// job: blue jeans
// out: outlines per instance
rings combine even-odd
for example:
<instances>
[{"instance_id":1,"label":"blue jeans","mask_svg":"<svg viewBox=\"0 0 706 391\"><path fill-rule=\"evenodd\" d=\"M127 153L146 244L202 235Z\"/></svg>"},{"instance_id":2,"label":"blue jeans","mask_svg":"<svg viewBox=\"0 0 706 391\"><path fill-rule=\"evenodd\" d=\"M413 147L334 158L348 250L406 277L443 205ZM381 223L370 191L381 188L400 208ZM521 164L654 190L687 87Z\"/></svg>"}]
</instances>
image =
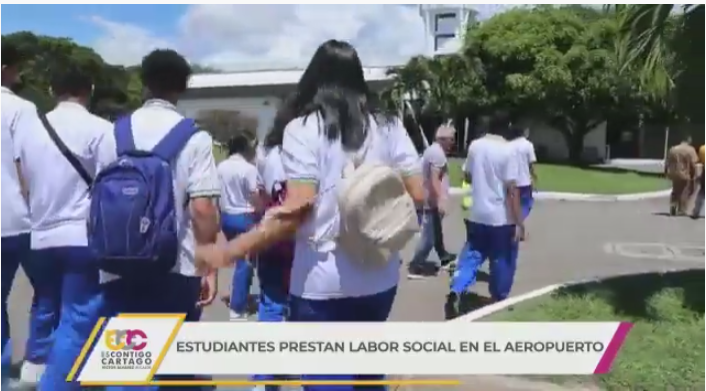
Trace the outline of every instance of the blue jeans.
<instances>
[{"instance_id":1,"label":"blue jeans","mask_svg":"<svg viewBox=\"0 0 706 391\"><path fill-rule=\"evenodd\" d=\"M490 262L490 278L489 289L491 296L494 300L504 300L510 293L513 284L518 254L518 243L514 241L515 226L511 225L501 226L491 226L465 221L467 233L467 240L460 256L458 264L451 282L451 292L458 294L463 293L476 282L477 272L487 258Z\"/></svg>"},{"instance_id":2,"label":"blue jeans","mask_svg":"<svg viewBox=\"0 0 706 391\"><path fill-rule=\"evenodd\" d=\"M1 242L1 259L2 267L1 271L2 293L2 363L2 385L5 386L8 379L12 360L12 350L10 328L9 316L7 308L7 303L12 287L16 273L20 265L25 263L30 255L30 233L13 236L2 237Z\"/></svg>"},{"instance_id":3,"label":"blue jeans","mask_svg":"<svg viewBox=\"0 0 706 391\"><path fill-rule=\"evenodd\" d=\"M61 247L33 250L31 260L25 270L36 290L31 311L27 359L33 363L36 358L40 360L48 354L46 370L39 383L38 391L81 390L81 386L75 382L69 383L65 380L73 365L101 314L102 303L97 263L88 247L74 246L76 247Z\"/></svg>"},{"instance_id":4,"label":"blue jeans","mask_svg":"<svg viewBox=\"0 0 706 391\"><path fill-rule=\"evenodd\" d=\"M449 255L445 248L443 238L443 233L441 223L442 217L437 209L429 209L422 211L418 211L418 218L421 228L420 237L413 257L410 264L418 264L426 262L433 248L434 249L441 260Z\"/></svg>"},{"instance_id":5,"label":"blue jeans","mask_svg":"<svg viewBox=\"0 0 706 391\"><path fill-rule=\"evenodd\" d=\"M230 309L234 312L244 315L247 311L249 295L253 277L253 268L252 263L245 259L237 259L235 265L235 269L233 274L230 304ZM227 239L231 240L239 235L248 231L256 224L256 216L251 213L231 215L229 214L222 214L222 229Z\"/></svg>"},{"instance_id":6,"label":"blue jeans","mask_svg":"<svg viewBox=\"0 0 706 391\"><path fill-rule=\"evenodd\" d=\"M523 217L523 219L527 219L532 209L534 204L533 192L533 188L531 185L529 186L518 187L520 197L520 201Z\"/></svg>"},{"instance_id":7,"label":"blue jeans","mask_svg":"<svg viewBox=\"0 0 706 391\"><path fill-rule=\"evenodd\" d=\"M186 313L186 321L199 321L201 317L201 309L196 306L200 296L200 287L201 279L197 277L189 277L174 273L169 273L159 277L159 282L153 278L136 281L125 279L120 279L103 284L104 310L104 316L113 317L120 313ZM173 387L145 386L111 386L106 388L107 391L137 390L142 391L175 390L192 391L207 389L207 387L195 386ZM195 376L157 376L154 380L195 380Z\"/></svg>"},{"instance_id":8,"label":"blue jeans","mask_svg":"<svg viewBox=\"0 0 706 391\"><path fill-rule=\"evenodd\" d=\"M397 290L396 287L372 296L319 300L311 300L294 296L290 296L290 321L297 322L383 322L387 320L393 305ZM367 381L383 380L385 375L302 375L302 381L320 381L324 380L343 381ZM357 389L374 390L387 390L386 386L352 386L348 385L334 386L325 386L313 385L303 387L303 391L352 391Z\"/></svg>"}]
</instances>

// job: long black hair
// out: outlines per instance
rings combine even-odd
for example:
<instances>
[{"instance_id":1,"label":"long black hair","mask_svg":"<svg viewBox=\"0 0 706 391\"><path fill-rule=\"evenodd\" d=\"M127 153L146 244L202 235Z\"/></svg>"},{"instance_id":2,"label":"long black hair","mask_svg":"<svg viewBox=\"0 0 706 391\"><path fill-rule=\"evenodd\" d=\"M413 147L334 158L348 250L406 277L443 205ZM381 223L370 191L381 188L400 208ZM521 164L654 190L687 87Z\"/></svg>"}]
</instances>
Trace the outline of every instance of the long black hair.
<instances>
[{"instance_id":1,"label":"long black hair","mask_svg":"<svg viewBox=\"0 0 706 391\"><path fill-rule=\"evenodd\" d=\"M375 100L371 93L365 80L362 64L357 52L349 43L337 40L330 40L323 43L316 51L298 83L295 94L279 109L269 142L265 142L268 148L281 144L285 126L294 119L316 113L320 116L323 122L323 132L330 141L340 139L345 150L356 151L363 145L369 131L371 114L376 114L377 110L373 108Z\"/></svg>"}]
</instances>

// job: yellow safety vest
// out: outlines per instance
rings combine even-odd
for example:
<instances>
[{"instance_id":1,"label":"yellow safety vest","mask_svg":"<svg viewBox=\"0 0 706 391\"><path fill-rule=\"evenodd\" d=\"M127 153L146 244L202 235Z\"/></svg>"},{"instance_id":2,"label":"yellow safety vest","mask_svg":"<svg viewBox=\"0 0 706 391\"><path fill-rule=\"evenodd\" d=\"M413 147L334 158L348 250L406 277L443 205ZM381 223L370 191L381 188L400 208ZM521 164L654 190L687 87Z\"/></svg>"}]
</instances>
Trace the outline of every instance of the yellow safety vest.
<instances>
[{"instance_id":1,"label":"yellow safety vest","mask_svg":"<svg viewBox=\"0 0 706 391\"><path fill-rule=\"evenodd\" d=\"M472 205L472 198L470 194L471 189L471 185L465 181L463 181L461 187L464 191L464 195L462 199L462 203L461 205L463 210L469 210Z\"/></svg>"}]
</instances>

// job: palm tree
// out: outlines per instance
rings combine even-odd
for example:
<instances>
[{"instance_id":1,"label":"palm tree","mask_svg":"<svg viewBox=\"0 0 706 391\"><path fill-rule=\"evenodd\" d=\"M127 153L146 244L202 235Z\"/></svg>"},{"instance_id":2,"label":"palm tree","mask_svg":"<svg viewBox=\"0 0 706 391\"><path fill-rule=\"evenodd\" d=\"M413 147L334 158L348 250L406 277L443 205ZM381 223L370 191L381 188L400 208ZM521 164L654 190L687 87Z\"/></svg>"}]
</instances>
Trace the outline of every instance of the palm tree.
<instances>
[{"instance_id":1,"label":"palm tree","mask_svg":"<svg viewBox=\"0 0 706 391\"><path fill-rule=\"evenodd\" d=\"M642 75L643 85L647 90L661 98L673 98L678 110L693 121L703 122L704 96L703 92L704 74L704 4L673 5L669 4L641 4L639 5L611 5L610 7L620 15L622 38L618 46L618 53L623 63L623 69L639 67Z\"/></svg>"}]
</instances>

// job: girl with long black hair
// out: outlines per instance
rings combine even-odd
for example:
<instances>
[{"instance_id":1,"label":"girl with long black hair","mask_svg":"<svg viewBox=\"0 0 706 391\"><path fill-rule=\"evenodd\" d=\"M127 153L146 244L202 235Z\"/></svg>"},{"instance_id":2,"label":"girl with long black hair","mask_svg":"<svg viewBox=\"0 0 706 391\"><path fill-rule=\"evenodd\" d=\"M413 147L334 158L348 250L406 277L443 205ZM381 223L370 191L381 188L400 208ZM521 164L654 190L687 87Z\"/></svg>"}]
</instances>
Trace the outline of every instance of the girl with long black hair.
<instances>
[{"instance_id":1,"label":"girl with long black hair","mask_svg":"<svg viewBox=\"0 0 706 391\"><path fill-rule=\"evenodd\" d=\"M400 274L399 254L393 254L392 259L381 269L368 269L336 246L340 218L337 197L344 169L354 154L363 161L383 163L398 170L410 195L418 203L424 202L418 155L401 121L377 110L365 80L361 62L356 51L349 43L331 39L318 48L298 84L294 98L284 107L289 119L277 125L268 139L269 145L281 146L282 163L287 181L287 198L272 218L265 218L259 227L231 241L225 246L204 246L199 249L198 262L211 267L228 267L232 257L264 248L285 238L294 237L296 243L290 281L290 322L381 322L387 320L394 301ZM382 377L352 375L330 376L303 375L303 380L376 380ZM305 386L306 390L328 389L326 386ZM384 387L366 387L366 389L384 389ZM337 390L347 389L337 386Z\"/></svg>"}]
</instances>

